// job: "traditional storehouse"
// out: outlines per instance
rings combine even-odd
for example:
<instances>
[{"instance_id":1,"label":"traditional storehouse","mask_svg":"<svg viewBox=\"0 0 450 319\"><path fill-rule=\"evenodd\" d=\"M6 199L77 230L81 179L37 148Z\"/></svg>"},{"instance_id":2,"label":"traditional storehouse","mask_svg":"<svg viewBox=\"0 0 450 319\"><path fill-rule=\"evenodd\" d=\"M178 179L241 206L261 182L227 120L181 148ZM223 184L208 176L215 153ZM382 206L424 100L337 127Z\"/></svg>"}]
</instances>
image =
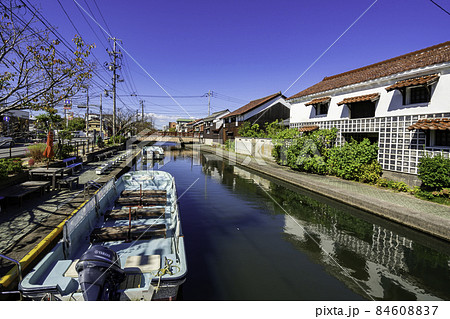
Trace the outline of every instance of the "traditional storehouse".
<instances>
[{"instance_id":1,"label":"traditional storehouse","mask_svg":"<svg viewBox=\"0 0 450 319\"><path fill-rule=\"evenodd\" d=\"M224 121L223 140L232 139L238 136L238 132L241 125L246 121L250 122L252 124L259 124L260 128L264 127L265 123L269 123L278 120L285 120L289 118L290 110L290 104L286 102L286 98L280 91L278 93L252 101L247 104L223 117Z\"/></svg>"},{"instance_id":2,"label":"traditional storehouse","mask_svg":"<svg viewBox=\"0 0 450 319\"><path fill-rule=\"evenodd\" d=\"M219 111L214 113L207 117L203 119L205 127L203 137L204 135L204 143L210 145L214 143L218 143L223 144L223 124L224 122L223 117L229 114L231 112L227 109L228 110Z\"/></svg>"},{"instance_id":3,"label":"traditional storehouse","mask_svg":"<svg viewBox=\"0 0 450 319\"><path fill-rule=\"evenodd\" d=\"M353 137L358 140L368 138L373 142L378 142L379 148L378 159L385 173L412 180L410 174L417 174L419 159L427 153L441 153L448 158L450 147L450 77L450 41L427 48L333 76L326 77L320 82L288 98L291 107L290 126L305 131L309 127L338 128L338 143L341 144Z\"/></svg>"}]
</instances>

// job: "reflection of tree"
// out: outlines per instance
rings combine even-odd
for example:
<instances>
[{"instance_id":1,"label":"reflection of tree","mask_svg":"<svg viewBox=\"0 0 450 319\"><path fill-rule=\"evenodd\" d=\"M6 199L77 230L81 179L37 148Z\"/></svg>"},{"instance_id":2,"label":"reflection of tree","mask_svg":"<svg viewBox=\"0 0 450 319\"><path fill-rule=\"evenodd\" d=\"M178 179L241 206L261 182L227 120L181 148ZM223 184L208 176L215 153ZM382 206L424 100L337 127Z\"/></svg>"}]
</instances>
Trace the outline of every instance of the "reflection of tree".
<instances>
[{"instance_id":1,"label":"reflection of tree","mask_svg":"<svg viewBox=\"0 0 450 319\"><path fill-rule=\"evenodd\" d=\"M405 252L405 262L408 266L409 274L415 277L417 281L421 285L428 287L430 291L436 290L441 291L448 291L447 299L450 299L450 269L449 265L450 259L449 255L442 254L436 251L421 245L414 243L413 242L412 249Z\"/></svg>"},{"instance_id":2,"label":"reflection of tree","mask_svg":"<svg viewBox=\"0 0 450 319\"><path fill-rule=\"evenodd\" d=\"M306 195L298 193L292 191L288 191L282 186L272 183L270 191L271 196L279 203L283 203L283 206L287 207L289 213L298 219L307 222L331 229L332 228L351 234L360 239L370 243L372 239L373 229L372 224L351 215L341 210L324 203L322 203Z\"/></svg>"}]
</instances>

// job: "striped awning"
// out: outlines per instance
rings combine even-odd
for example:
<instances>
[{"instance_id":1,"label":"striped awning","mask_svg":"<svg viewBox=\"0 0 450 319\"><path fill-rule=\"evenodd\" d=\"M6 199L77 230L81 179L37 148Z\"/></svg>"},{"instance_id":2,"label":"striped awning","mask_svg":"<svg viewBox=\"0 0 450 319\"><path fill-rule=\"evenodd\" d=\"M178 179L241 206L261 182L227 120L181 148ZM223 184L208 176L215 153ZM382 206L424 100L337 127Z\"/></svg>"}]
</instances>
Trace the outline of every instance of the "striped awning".
<instances>
[{"instance_id":1,"label":"striped awning","mask_svg":"<svg viewBox=\"0 0 450 319\"><path fill-rule=\"evenodd\" d=\"M439 79L439 75L437 74L433 74L431 75L427 75L419 77L404 80L398 81L394 84L386 88L387 93L388 92L396 89L400 89L412 86L429 85L433 84L435 82Z\"/></svg>"},{"instance_id":2,"label":"striped awning","mask_svg":"<svg viewBox=\"0 0 450 319\"><path fill-rule=\"evenodd\" d=\"M298 131L301 132L309 132L314 131L319 129L319 126L315 125L313 126L305 126L298 128Z\"/></svg>"},{"instance_id":3,"label":"striped awning","mask_svg":"<svg viewBox=\"0 0 450 319\"><path fill-rule=\"evenodd\" d=\"M328 103L331 99L332 98L328 96L328 97L317 98L310 101L311 102L305 103L305 106L314 105L324 103Z\"/></svg>"},{"instance_id":4,"label":"striped awning","mask_svg":"<svg viewBox=\"0 0 450 319\"><path fill-rule=\"evenodd\" d=\"M374 93L372 94L371 94L346 98L343 100L337 103L337 105L348 104L360 102L370 101L373 102L379 99L380 95L379 93Z\"/></svg>"},{"instance_id":5,"label":"striped awning","mask_svg":"<svg viewBox=\"0 0 450 319\"><path fill-rule=\"evenodd\" d=\"M417 122L414 124L408 127L408 130L420 129L421 130L450 130L450 118L436 118L432 119L422 119Z\"/></svg>"}]
</instances>

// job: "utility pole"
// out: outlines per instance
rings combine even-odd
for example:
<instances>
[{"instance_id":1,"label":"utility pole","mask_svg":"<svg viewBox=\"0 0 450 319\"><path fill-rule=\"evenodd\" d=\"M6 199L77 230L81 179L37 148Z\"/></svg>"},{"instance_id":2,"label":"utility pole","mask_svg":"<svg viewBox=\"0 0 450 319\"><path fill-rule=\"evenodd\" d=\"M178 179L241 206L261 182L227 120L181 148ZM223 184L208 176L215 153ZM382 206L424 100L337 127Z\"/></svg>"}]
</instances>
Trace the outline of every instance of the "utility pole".
<instances>
[{"instance_id":1,"label":"utility pole","mask_svg":"<svg viewBox=\"0 0 450 319\"><path fill-rule=\"evenodd\" d=\"M138 128L137 125L139 113L138 109L136 109L136 114L135 123L134 128L135 126L135 134L136 136L138 132Z\"/></svg>"},{"instance_id":2,"label":"utility pole","mask_svg":"<svg viewBox=\"0 0 450 319\"><path fill-rule=\"evenodd\" d=\"M211 92L209 89L208 96L208 116L210 116L210 104Z\"/></svg>"},{"instance_id":3,"label":"utility pole","mask_svg":"<svg viewBox=\"0 0 450 319\"><path fill-rule=\"evenodd\" d=\"M143 124L144 122L144 101L142 100L140 100L140 102L142 109L142 116L141 120Z\"/></svg>"},{"instance_id":4,"label":"utility pole","mask_svg":"<svg viewBox=\"0 0 450 319\"><path fill-rule=\"evenodd\" d=\"M100 135L102 139L104 138L103 133L103 126L102 109L102 94L100 94Z\"/></svg>"},{"instance_id":5,"label":"utility pole","mask_svg":"<svg viewBox=\"0 0 450 319\"><path fill-rule=\"evenodd\" d=\"M88 86L86 86L86 95L87 93L86 100L86 137L88 136L89 126L89 95Z\"/></svg>"},{"instance_id":6,"label":"utility pole","mask_svg":"<svg viewBox=\"0 0 450 319\"><path fill-rule=\"evenodd\" d=\"M112 83L113 89L112 88L113 97L113 136L117 135L116 134L116 88L117 76L116 71L119 66L117 66L117 59L120 54L121 56L121 52L117 52L116 49L116 45L118 40L121 41L118 39L114 37L113 38L109 38L109 40L113 40L113 51L108 51L109 54L113 56L113 61L111 65L110 64L109 69L113 71L113 85Z\"/></svg>"}]
</instances>

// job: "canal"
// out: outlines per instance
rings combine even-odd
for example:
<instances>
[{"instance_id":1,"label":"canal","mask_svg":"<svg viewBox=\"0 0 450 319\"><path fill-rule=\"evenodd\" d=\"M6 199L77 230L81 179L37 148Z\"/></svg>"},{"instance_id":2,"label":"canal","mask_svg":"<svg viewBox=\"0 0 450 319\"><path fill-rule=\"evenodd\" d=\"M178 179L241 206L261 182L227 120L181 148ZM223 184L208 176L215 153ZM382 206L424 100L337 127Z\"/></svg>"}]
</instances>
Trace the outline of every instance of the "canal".
<instances>
[{"instance_id":1,"label":"canal","mask_svg":"<svg viewBox=\"0 0 450 319\"><path fill-rule=\"evenodd\" d=\"M444 242L379 218L296 187L248 171L238 166L231 165L216 155L190 150L167 149L164 160L157 162L138 161L137 169L161 169L175 176L188 261L188 276L179 298L185 300L450 300L450 245Z\"/></svg>"}]
</instances>

